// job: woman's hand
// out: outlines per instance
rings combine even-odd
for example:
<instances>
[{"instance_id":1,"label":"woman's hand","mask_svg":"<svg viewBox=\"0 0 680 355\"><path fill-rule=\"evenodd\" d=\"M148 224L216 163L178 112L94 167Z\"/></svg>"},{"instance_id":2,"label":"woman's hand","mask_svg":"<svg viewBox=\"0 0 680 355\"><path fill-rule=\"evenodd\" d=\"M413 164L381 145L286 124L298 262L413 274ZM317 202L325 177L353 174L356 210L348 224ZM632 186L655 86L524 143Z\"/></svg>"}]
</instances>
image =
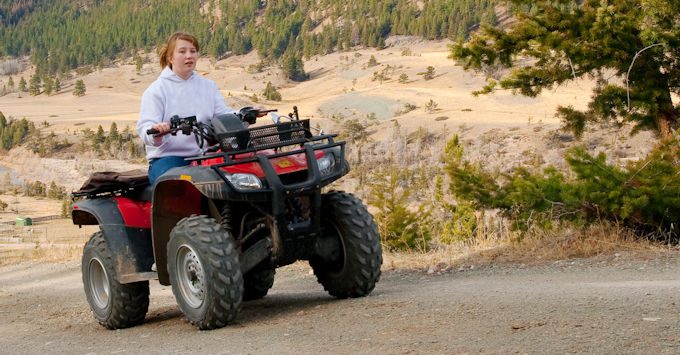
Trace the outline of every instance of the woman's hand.
<instances>
[{"instance_id":1,"label":"woman's hand","mask_svg":"<svg viewBox=\"0 0 680 355\"><path fill-rule=\"evenodd\" d=\"M168 132L171 128L169 123L165 122L161 122L161 123L154 124L151 128L152 128L158 131L157 135L161 135Z\"/></svg>"},{"instance_id":2,"label":"woman's hand","mask_svg":"<svg viewBox=\"0 0 680 355\"><path fill-rule=\"evenodd\" d=\"M261 106L256 106L255 109L258 110L257 116L258 118L261 117L266 116L268 112L265 107Z\"/></svg>"}]
</instances>

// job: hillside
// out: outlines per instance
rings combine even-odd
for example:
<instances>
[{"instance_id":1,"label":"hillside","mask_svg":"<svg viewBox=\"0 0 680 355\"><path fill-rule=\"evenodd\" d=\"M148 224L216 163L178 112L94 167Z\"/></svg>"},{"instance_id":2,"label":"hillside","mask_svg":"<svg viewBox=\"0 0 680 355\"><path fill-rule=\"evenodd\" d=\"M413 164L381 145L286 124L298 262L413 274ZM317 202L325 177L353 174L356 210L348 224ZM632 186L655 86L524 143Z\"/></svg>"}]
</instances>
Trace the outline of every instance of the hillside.
<instances>
[{"instance_id":1,"label":"hillside","mask_svg":"<svg viewBox=\"0 0 680 355\"><path fill-rule=\"evenodd\" d=\"M233 54L245 54L257 49L263 60L274 61L285 58L326 54L360 45L371 47L384 48L387 37L398 35L413 35L430 39L458 39L466 37L470 30L483 21L495 24L496 16L491 0L448 1L440 0L417 2L405 0L343 2L334 0L273 1L245 0L213 0L209 1L175 0L167 1L151 0L132 2L124 0L102 1L70 0L40 1L0 1L0 57L18 58L29 54L39 76L62 76L69 71L85 66L104 67L113 60L142 52L149 53L171 33L180 30L195 34L204 42L203 52L218 59Z\"/></svg>"},{"instance_id":2,"label":"hillside","mask_svg":"<svg viewBox=\"0 0 680 355\"><path fill-rule=\"evenodd\" d=\"M532 156L540 156L544 162L562 164L561 151L575 144L585 144L596 151L614 151L619 158L631 159L644 155L649 147L645 142L651 137L647 132L630 137L624 132L597 129L587 134L582 142L575 142L571 136L557 131L559 123L554 117L556 106L568 104L578 107L584 105L589 94L591 82L577 82L533 99L502 92L488 96L474 97L469 93L483 84L483 78L464 71L448 58L448 41L426 41L411 37L390 37L385 50L361 49L313 57L304 62L311 79L301 83L286 81L278 67L270 66L260 73L248 74L248 68L260 61L256 52L217 61L203 57L197 66L200 73L217 82L228 102L235 108L252 104L253 93L260 96L268 81L277 86L284 100L280 102L261 101L257 104L287 112L295 105L299 107L300 113L328 131L340 129L331 117L364 120L373 115L378 119L370 129L372 142L390 141L396 121L404 133L412 132L421 127L430 132L450 137L457 132L467 143L472 157L483 157L491 164L506 168L522 163ZM113 121L121 128L135 125L142 91L157 77L160 70L155 58L151 56L138 75L131 58L82 77L88 90L84 97L72 96L73 81L65 81L64 90L57 95L21 96L14 94L0 97L0 106L7 117L25 117L37 124L47 122L49 126L41 129L45 135L54 132L59 136L75 141L84 128L95 130L100 126L107 130ZM24 150L14 150L2 157L3 164L14 168L24 177L48 182L55 180L70 189L77 189L90 171L128 168L119 161L97 161L108 158L83 154L75 161L66 163L72 156L42 159ZM434 68L434 79L425 80L422 74L429 65ZM383 72L389 65L388 74L384 81L372 80L376 72ZM426 108L431 99L438 106L430 112ZM367 66L372 55L378 64L372 68ZM403 84L398 79L402 73L410 78ZM402 114L407 104L415 106L412 111ZM0 76L0 85L7 80L7 76ZM431 149L442 149L438 144ZM434 160L438 152L432 151Z\"/></svg>"}]
</instances>

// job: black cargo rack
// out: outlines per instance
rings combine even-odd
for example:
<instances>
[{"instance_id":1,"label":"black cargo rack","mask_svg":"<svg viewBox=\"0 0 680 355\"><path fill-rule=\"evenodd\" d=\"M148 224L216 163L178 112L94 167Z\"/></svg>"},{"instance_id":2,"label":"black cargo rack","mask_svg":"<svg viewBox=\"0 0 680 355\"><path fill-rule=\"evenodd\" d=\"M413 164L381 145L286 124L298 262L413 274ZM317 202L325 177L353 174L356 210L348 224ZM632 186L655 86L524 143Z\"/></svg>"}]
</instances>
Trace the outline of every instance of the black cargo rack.
<instances>
[{"instance_id":1,"label":"black cargo rack","mask_svg":"<svg viewBox=\"0 0 680 355\"><path fill-rule=\"evenodd\" d=\"M217 138L224 152L228 152L231 154L238 154L252 151L283 147L284 146L300 144L310 141L313 137L310 131L310 124L308 119L269 125L219 134Z\"/></svg>"},{"instance_id":2,"label":"black cargo rack","mask_svg":"<svg viewBox=\"0 0 680 355\"><path fill-rule=\"evenodd\" d=\"M309 119L304 119L234 131L216 135L222 152L214 154L209 154L199 157L187 158L186 161L201 161L216 158L224 158L226 162L231 161L231 157L236 155L255 152L268 149L277 149L292 146L301 146L305 144L314 142L317 144L321 143L334 144L333 138L338 134L328 134L315 136L311 133Z\"/></svg>"}]
</instances>

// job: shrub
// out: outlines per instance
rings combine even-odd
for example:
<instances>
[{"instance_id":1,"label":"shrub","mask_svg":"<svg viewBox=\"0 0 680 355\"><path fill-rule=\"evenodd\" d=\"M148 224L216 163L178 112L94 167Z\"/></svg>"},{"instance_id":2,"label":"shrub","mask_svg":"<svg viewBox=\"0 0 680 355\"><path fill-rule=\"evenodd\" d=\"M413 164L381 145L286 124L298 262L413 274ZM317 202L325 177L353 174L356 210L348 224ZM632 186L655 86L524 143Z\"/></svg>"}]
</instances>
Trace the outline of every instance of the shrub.
<instances>
[{"instance_id":1,"label":"shrub","mask_svg":"<svg viewBox=\"0 0 680 355\"><path fill-rule=\"evenodd\" d=\"M425 106L425 110L426 109L428 113L434 113L436 110L437 112L438 105L434 100L430 99Z\"/></svg>"},{"instance_id":2,"label":"shrub","mask_svg":"<svg viewBox=\"0 0 680 355\"><path fill-rule=\"evenodd\" d=\"M263 92L263 96L268 100L275 101L281 101L282 97L278 90L273 86L271 82L268 82Z\"/></svg>"},{"instance_id":3,"label":"shrub","mask_svg":"<svg viewBox=\"0 0 680 355\"><path fill-rule=\"evenodd\" d=\"M680 234L680 136L677 134L656 146L645 159L629 164L623 168L607 162L607 156L602 153L594 157L581 147L572 148L564 155L572 174L570 179L553 167L548 167L541 171L530 171L525 168L516 168L513 172L505 174L493 174L484 170L480 164L463 160L462 149L456 137L446 147L456 154L445 154L446 170L451 180L450 190L457 199L467 201L477 209L498 209L512 220L514 229L525 231L535 225L544 228L550 228L554 220L567 220L590 223L602 218L620 222L629 227L642 232L661 232L676 239Z\"/></svg>"},{"instance_id":4,"label":"shrub","mask_svg":"<svg viewBox=\"0 0 680 355\"><path fill-rule=\"evenodd\" d=\"M429 225L430 217L430 211L422 204L415 208L409 208L409 199L411 192L406 181L411 174L408 170L400 169L392 166L385 172L376 171L369 179L370 194L368 202L378 209L375 218L379 229L383 244L389 248L397 250L417 249L424 250L428 248L428 243L431 238Z\"/></svg>"},{"instance_id":5,"label":"shrub","mask_svg":"<svg viewBox=\"0 0 680 355\"><path fill-rule=\"evenodd\" d=\"M444 189L442 176L437 176L435 183L434 199L432 205L433 216L435 213L437 218L433 218L433 222L432 227L433 233L439 236L439 242L443 244L451 244L455 242L467 241L472 239L476 236L478 223L475 209L469 203L464 201L457 204L453 204L448 201Z\"/></svg>"},{"instance_id":6,"label":"shrub","mask_svg":"<svg viewBox=\"0 0 680 355\"><path fill-rule=\"evenodd\" d=\"M371 55L367 64L367 67L373 67L379 65L378 61L377 60L374 55Z\"/></svg>"},{"instance_id":7,"label":"shrub","mask_svg":"<svg viewBox=\"0 0 680 355\"><path fill-rule=\"evenodd\" d=\"M432 66L428 66L425 72L421 72L417 74L422 75L424 80L430 80L434 78L435 74L435 68Z\"/></svg>"},{"instance_id":8,"label":"shrub","mask_svg":"<svg viewBox=\"0 0 680 355\"><path fill-rule=\"evenodd\" d=\"M404 83L408 83L409 79L408 75L404 73L401 73L399 77L398 82L404 84Z\"/></svg>"}]
</instances>

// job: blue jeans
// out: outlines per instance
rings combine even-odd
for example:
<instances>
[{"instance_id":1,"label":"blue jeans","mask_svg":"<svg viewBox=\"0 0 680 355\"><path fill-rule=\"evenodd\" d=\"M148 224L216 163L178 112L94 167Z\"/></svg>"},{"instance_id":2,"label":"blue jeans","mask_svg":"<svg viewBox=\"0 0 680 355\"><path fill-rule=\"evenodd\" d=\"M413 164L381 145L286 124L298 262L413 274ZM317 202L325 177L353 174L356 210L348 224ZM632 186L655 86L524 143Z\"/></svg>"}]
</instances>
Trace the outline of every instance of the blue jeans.
<instances>
[{"instance_id":1,"label":"blue jeans","mask_svg":"<svg viewBox=\"0 0 680 355\"><path fill-rule=\"evenodd\" d=\"M190 164L190 162L186 161L184 157L174 156L168 156L150 160L148 172L149 181L152 184L164 173L170 169L176 167L186 166Z\"/></svg>"}]
</instances>

